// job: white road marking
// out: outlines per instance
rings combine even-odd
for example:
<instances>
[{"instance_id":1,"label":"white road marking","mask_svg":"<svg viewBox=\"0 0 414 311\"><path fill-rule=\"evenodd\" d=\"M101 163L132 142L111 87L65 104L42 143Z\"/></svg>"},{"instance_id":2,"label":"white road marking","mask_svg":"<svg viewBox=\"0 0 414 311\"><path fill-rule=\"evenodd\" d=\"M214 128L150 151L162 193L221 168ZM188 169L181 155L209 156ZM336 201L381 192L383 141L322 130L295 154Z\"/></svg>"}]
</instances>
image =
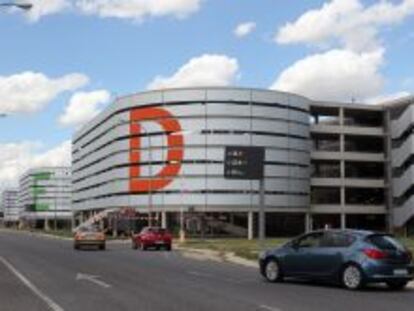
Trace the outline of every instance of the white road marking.
<instances>
[{"instance_id":1,"label":"white road marking","mask_svg":"<svg viewBox=\"0 0 414 311\"><path fill-rule=\"evenodd\" d=\"M259 310L275 311L283 311L279 308L273 307L265 305L260 305L259 308Z\"/></svg>"},{"instance_id":2,"label":"white road marking","mask_svg":"<svg viewBox=\"0 0 414 311\"><path fill-rule=\"evenodd\" d=\"M86 280L91 282L95 284L104 288L109 288L112 286L100 280L98 280L99 276L85 274L79 273L76 275L76 279L77 281L82 280Z\"/></svg>"},{"instance_id":3,"label":"white road marking","mask_svg":"<svg viewBox=\"0 0 414 311\"><path fill-rule=\"evenodd\" d=\"M25 285L36 295L42 300L46 303L50 310L55 311L63 311L65 310L61 307L45 294L32 283L23 275L10 263L4 258L0 255L0 261Z\"/></svg>"}]
</instances>

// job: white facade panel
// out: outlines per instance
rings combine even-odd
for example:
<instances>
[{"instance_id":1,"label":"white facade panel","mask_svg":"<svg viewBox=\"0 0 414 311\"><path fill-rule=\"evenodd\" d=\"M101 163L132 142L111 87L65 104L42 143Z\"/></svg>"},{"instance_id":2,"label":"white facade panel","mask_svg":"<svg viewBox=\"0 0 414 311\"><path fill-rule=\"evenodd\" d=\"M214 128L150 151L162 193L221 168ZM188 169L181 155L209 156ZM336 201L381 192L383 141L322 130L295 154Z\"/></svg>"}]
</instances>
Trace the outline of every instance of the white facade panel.
<instances>
[{"instance_id":1,"label":"white facade panel","mask_svg":"<svg viewBox=\"0 0 414 311\"><path fill-rule=\"evenodd\" d=\"M81 210L99 209L121 206L148 206L149 194L131 194L129 178L131 161L130 148L130 137L129 112L134 109L156 104L157 108L166 110L176 118L183 132L184 153L182 166L178 174L165 188L153 191L153 205L165 206L179 206L184 198L185 204L201 207L208 210L209 206L222 207L246 206L257 205L253 200L258 195L251 193L252 189L258 192L258 182L245 180L224 180L224 155L225 147L234 145L253 146L262 146L266 148L265 161L266 195L270 207L287 207L290 197L300 196L309 197L309 181L304 180L309 176L309 126L306 118L309 105L302 97L266 90L259 90L224 88L192 88L186 89L148 92L121 98L106 112L87 125L75 135L74 150L74 209ZM155 135L148 137L148 133L162 133L163 129L155 120L141 122L141 136L139 148L140 179L159 173L167 164L168 145L166 135ZM102 116L113 116L104 122ZM130 109L120 114L116 114L122 109ZM92 130L92 125L100 124L97 128ZM292 136L302 136L303 140ZM301 187L304 191L298 191L297 187ZM81 135L86 135L78 140Z\"/></svg>"}]
</instances>

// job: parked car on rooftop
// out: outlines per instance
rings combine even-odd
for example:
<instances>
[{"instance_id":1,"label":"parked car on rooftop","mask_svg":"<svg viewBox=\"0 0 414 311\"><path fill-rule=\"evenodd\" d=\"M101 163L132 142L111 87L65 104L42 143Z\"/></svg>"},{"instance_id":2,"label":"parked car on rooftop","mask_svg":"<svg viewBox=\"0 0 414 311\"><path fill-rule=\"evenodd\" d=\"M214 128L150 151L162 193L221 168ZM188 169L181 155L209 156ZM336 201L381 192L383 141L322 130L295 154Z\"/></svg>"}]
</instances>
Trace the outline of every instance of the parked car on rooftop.
<instances>
[{"instance_id":1,"label":"parked car on rooftop","mask_svg":"<svg viewBox=\"0 0 414 311\"><path fill-rule=\"evenodd\" d=\"M319 279L338 282L348 289L359 289L370 283L385 283L392 289L403 289L414 277L414 267L412 261L412 253L391 235L369 231L353 230L323 230L305 234L294 239L280 247L268 250L260 254L259 261L261 274L270 282L279 282L289 277L309 279Z\"/></svg>"}]
</instances>

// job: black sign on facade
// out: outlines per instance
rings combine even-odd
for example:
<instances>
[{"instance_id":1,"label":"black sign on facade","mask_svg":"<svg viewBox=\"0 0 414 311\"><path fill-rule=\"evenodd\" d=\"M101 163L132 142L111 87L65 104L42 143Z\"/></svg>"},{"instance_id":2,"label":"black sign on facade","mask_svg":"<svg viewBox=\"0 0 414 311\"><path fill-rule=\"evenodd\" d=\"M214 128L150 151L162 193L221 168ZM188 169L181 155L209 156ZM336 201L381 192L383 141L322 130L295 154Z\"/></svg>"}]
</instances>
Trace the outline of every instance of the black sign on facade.
<instances>
[{"instance_id":1,"label":"black sign on facade","mask_svg":"<svg viewBox=\"0 0 414 311\"><path fill-rule=\"evenodd\" d=\"M262 147L238 146L227 146L225 149L225 154L224 177L230 179L237 179L258 180L263 179L265 149Z\"/></svg>"}]
</instances>

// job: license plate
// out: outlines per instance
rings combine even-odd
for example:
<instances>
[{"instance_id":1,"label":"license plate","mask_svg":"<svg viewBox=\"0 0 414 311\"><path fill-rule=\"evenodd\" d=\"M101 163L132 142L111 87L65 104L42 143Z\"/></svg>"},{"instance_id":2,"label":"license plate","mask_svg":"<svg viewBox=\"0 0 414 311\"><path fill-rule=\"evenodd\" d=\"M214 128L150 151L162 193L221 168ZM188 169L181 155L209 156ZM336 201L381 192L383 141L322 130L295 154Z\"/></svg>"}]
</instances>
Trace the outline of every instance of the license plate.
<instances>
[{"instance_id":1,"label":"license plate","mask_svg":"<svg viewBox=\"0 0 414 311\"><path fill-rule=\"evenodd\" d=\"M164 244L164 242L162 241L157 241L154 243L159 244Z\"/></svg>"},{"instance_id":2,"label":"license plate","mask_svg":"<svg viewBox=\"0 0 414 311\"><path fill-rule=\"evenodd\" d=\"M408 275L408 270L406 269L395 269L394 271L394 275L403 276Z\"/></svg>"}]
</instances>

